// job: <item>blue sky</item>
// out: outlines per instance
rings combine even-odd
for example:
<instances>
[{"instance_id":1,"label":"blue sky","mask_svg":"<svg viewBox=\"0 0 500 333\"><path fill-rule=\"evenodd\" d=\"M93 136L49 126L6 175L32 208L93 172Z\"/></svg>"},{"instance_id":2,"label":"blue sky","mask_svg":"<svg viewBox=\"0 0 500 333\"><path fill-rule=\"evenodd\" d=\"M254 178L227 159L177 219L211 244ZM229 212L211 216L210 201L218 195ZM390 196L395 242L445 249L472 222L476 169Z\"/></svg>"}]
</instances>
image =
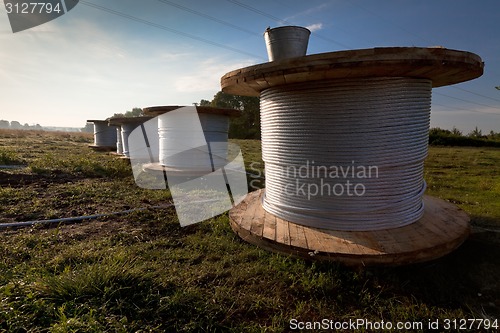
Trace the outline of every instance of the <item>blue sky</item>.
<instances>
[{"instance_id":1,"label":"blue sky","mask_svg":"<svg viewBox=\"0 0 500 333\"><path fill-rule=\"evenodd\" d=\"M158 105L190 105L203 99L211 100L220 87L220 77L230 70L268 61L262 32L267 28L290 24L310 27L313 31L309 43L308 54L384 46L437 46L473 52L481 56L485 64L485 72L481 78L454 86L434 89L431 125L450 129L454 126L467 133L477 126L485 132L492 130L500 133L500 90L495 89L500 83L500 2L496 0L469 1L463 0L329 0L253 0L164 0L85 0L60 18L34 28L13 34L4 7L0 4L0 119L45 126L84 127L86 119L100 119L138 107ZM90 4L104 7L99 9Z\"/></svg>"}]
</instances>

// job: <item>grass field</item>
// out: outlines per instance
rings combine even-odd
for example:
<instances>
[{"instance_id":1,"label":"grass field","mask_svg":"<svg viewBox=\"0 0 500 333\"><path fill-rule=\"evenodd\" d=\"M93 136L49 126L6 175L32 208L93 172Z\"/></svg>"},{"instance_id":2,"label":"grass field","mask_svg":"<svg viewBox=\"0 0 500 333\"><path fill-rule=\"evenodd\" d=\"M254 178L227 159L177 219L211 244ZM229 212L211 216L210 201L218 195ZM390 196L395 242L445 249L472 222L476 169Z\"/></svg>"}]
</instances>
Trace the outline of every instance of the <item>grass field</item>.
<instances>
[{"instance_id":1,"label":"grass field","mask_svg":"<svg viewBox=\"0 0 500 333\"><path fill-rule=\"evenodd\" d=\"M454 203L470 214L474 232L462 247L448 256L432 262L395 268L348 268L334 264L309 262L267 252L241 241L229 228L227 213L207 221L185 228L180 228L173 208L154 208L74 224L0 231L0 332L172 332L228 331L237 332L290 332L290 320L315 321L326 319L345 321L363 318L371 321L400 322L408 321L421 322L426 329L429 320L462 319L500 319L500 148L431 148L426 164L427 193ZM165 205L171 201L168 191L143 190L135 185L128 162L104 153L92 151L87 146L93 139L88 135L25 131L0 131L0 165L27 165L21 169L0 169L0 223L5 223L96 214ZM247 167L262 166L259 141L234 141L242 147Z\"/></svg>"}]
</instances>

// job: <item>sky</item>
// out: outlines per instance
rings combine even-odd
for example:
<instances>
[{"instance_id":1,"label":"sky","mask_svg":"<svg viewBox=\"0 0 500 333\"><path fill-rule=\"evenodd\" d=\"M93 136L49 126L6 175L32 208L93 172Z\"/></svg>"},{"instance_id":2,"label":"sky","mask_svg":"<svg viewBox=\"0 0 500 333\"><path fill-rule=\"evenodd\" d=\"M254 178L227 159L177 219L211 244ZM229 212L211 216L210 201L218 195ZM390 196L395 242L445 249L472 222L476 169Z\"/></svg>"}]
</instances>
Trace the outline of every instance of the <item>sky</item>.
<instances>
[{"instance_id":1,"label":"sky","mask_svg":"<svg viewBox=\"0 0 500 333\"><path fill-rule=\"evenodd\" d=\"M84 127L87 119L101 119L139 107L162 105L190 105L203 99L211 100L220 89L220 78L229 71L268 61L263 32L269 26L297 25L307 27L312 31L307 54L390 46L439 46L476 53L486 62L483 77L461 84L433 89L431 119L431 127L457 128L467 134L477 126L484 133L491 131L500 132L500 91L494 88L500 85L500 0L376 0L141 0L84 0L63 16L34 28L15 33L11 29L5 8L0 0L0 119L44 126Z\"/></svg>"}]
</instances>

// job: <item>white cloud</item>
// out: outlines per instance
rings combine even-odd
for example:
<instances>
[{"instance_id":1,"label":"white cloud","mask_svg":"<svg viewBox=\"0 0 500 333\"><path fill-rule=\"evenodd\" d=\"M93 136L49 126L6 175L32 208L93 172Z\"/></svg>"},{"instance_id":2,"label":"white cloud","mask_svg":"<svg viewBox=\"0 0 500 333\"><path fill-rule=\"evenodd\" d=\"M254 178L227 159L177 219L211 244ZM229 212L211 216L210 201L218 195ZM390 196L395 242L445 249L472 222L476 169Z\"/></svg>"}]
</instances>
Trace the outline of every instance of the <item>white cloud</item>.
<instances>
[{"instance_id":1,"label":"white cloud","mask_svg":"<svg viewBox=\"0 0 500 333\"><path fill-rule=\"evenodd\" d=\"M327 2L311 8L293 15L285 18L284 20L287 21L292 21L300 17L309 16L310 16L315 13L324 11L327 7L331 6L332 4L331 2Z\"/></svg>"},{"instance_id":2,"label":"white cloud","mask_svg":"<svg viewBox=\"0 0 500 333\"><path fill-rule=\"evenodd\" d=\"M156 56L163 61L175 61L184 59L193 55L192 53L184 52L171 52L165 51Z\"/></svg>"},{"instance_id":3,"label":"white cloud","mask_svg":"<svg viewBox=\"0 0 500 333\"><path fill-rule=\"evenodd\" d=\"M323 28L323 24L321 23L314 23L316 24L312 24L305 27L310 30L312 32L318 31L322 29Z\"/></svg>"},{"instance_id":4,"label":"white cloud","mask_svg":"<svg viewBox=\"0 0 500 333\"><path fill-rule=\"evenodd\" d=\"M219 59L213 58L201 62L195 65L191 69L191 75L185 75L178 78L175 82L175 87L178 92L197 92L220 91L220 78L228 72L236 69L252 65L252 62L249 61L237 63L228 63Z\"/></svg>"}]
</instances>

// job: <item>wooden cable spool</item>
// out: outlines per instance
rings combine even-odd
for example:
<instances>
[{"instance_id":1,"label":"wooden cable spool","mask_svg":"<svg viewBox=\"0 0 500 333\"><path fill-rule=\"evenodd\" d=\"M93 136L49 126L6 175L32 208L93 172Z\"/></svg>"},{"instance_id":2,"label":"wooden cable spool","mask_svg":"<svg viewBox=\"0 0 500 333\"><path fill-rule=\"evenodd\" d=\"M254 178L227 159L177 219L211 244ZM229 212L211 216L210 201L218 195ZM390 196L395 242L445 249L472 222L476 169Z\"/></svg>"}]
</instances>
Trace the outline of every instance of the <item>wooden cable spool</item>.
<instances>
[{"instance_id":1,"label":"wooden cable spool","mask_svg":"<svg viewBox=\"0 0 500 333\"><path fill-rule=\"evenodd\" d=\"M112 128L108 127L108 120L87 120L88 123L94 123L94 144L89 146L91 148L95 150L106 151L116 150L116 131Z\"/></svg>"},{"instance_id":2,"label":"wooden cable spool","mask_svg":"<svg viewBox=\"0 0 500 333\"><path fill-rule=\"evenodd\" d=\"M434 259L449 253L463 242L469 234L469 217L456 206L443 200L425 195L423 199L424 209L420 219L398 227L398 221L390 221L385 228L370 230L325 228L320 228L281 217L263 207L265 189L249 194L246 199L230 211L230 223L234 231L248 242L273 251L313 259L336 261L351 265L397 265ZM281 91L293 86L302 94L315 94L306 88L300 92L300 86L308 87L307 82L314 82L315 87L331 88L337 82L375 78L405 78L431 81L432 87L451 85L473 79L482 75L484 66L480 57L472 53L441 48L380 48L334 52L281 60L240 69L228 73L221 78L222 90L227 93L249 96L258 96L266 92L265 107L261 108L264 121L267 106L280 103L269 91ZM269 158L266 128L273 128L281 138L279 129L263 124L263 154ZM291 105L283 111L286 116L293 116L304 110L303 105ZM370 107L357 111L370 112ZM277 189L271 187L270 194ZM308 129L305 123L304 132Z\"/></svg>"},{"instance_id":3,"label":"wooden cable spool","mask_svg":"<svg viewBox=\"0 0 500 333\"><path fill-rule=\"evenodd\" d=\"M199 176L211 172L227 164L227 151L229 118L240 115L240 111L233 109L197 106L196 110L201 126L200 133L193 132L198 119L190 119L191 114L183 113L171 113L175 110L183 111L181 106L156 106L143 109L146 115L158 117L159 151L159 162L146 164L143 168L148 172L161 172L165 171L171 174Z\"/></svg>"},{"instance_id":4,"label":"wooden cable spool","mask_svg":"<svg viewBox=\"0 0 500 333\"><path fill-rule=\"evenodd\" d=\"M123 151L122 152L124 158L129 158L129 146L128 139L130 134L135 128L151 118L152 117L119 117L115 118L111 118L109 121L109 126L120 126L122 146Z\"/></svg>"}]
</instances>

